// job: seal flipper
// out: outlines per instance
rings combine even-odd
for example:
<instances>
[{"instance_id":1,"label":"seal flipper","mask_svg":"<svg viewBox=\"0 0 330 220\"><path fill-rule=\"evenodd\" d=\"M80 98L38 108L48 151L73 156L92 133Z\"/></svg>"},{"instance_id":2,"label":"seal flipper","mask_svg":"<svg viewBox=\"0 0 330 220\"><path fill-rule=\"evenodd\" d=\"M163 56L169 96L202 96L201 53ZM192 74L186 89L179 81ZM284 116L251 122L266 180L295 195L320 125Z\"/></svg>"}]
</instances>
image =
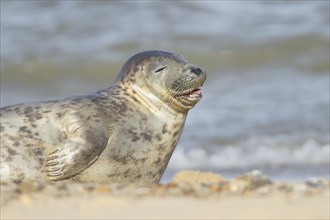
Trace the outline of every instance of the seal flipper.
<instances>
[{"instance_id":1,"label":"seal flipper","mask_svg":"<svg viewBox=\"0 0 330 220\"><path fill-rule=\"evenodd\" d=\"M108 137L106 136L102 125L97 125L93 124L92 126L86 123L75 122L74 126L70 125L72 131L68 130L68 138L62 142L53 150L48 154L46 164L46 173L50 180L60 180L64 179L69 178L79 173L84 170L95 162L106 146L108 141Z\"/></svg>"},{"instance_id":2,"label":"seal flipper","mask_svg":"<svg viewBox=\"0 0 330 220\"><path fill-rule=\"evenodd\" d=\"M69 178L79 173L84 170L92 164L98 159L99 154L95 156L97 149L92 154L88 155L83 155L85 154L82 150L75 152L73 152L65 146L65 147L60 146L50 153L47 157L46 167L47 175L50 180L60 180L64 179Z\"/></svg>"}]
</instances>

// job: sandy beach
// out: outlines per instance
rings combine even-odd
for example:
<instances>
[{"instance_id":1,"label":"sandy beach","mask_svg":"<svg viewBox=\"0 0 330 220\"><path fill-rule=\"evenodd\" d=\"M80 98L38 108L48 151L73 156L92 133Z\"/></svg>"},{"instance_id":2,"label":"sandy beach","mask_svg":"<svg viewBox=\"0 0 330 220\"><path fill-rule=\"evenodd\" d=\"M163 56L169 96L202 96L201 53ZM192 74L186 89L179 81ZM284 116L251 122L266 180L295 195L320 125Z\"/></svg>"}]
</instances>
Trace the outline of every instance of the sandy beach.
<instances>
[{"instance_id":1,"label":"sandy beach","mask_svg":"<svg viewBox=\"0 0 330 220\"><path fill-rule=\"evenodd\" d=\"M27 182L15 183L1 182L1 219L309 219L329 219L329 191L330 181L323 179L312 179L302 182L273 182L257 170L232 179L226 179L216 174L193 171L181 171L169 183L150 185L132 185L85 183L68 183L64 182L48 183L35 183Z\"/></svg>"}]
</instances>

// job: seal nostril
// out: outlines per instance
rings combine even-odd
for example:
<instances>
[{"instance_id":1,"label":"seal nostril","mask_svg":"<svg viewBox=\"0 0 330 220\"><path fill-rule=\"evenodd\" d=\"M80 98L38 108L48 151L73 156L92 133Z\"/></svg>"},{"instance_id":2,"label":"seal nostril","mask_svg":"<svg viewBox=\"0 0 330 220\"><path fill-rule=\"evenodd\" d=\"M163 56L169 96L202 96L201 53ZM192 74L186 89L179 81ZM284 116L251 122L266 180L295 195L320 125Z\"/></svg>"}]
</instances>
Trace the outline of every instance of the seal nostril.
<instances>
[{"instance_id":1,"label":"seal nostril","mask_svg":"<svg viewBox=\"0 0 330 220\"><path fill-rule=\"evenodd\" d=\"M192 68L191 71L192 72L196 74L197 75L201 75L203 71L202 70L201 68L197 67L196 68Z\"/></svg>"}]
</instances>

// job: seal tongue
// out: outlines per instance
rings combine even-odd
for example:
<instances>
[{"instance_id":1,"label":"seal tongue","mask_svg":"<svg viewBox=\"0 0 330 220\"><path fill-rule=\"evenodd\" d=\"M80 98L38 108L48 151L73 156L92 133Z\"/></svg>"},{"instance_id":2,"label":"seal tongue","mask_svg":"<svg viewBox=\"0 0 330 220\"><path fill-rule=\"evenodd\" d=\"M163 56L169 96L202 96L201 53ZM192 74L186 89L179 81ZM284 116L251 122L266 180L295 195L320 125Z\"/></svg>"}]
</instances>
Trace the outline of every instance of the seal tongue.
<instances>
[{"instance_id":1,"label":"seal tongue","mask_svg":"<svg viewBox=\"0 0 330 220\"><path fill-rule=\"evenodd\" d=\"M202 93L201 89L196 89L194 90L190 93L190 97L193 97L200 96Z\"/></svg>"}]
</instances>

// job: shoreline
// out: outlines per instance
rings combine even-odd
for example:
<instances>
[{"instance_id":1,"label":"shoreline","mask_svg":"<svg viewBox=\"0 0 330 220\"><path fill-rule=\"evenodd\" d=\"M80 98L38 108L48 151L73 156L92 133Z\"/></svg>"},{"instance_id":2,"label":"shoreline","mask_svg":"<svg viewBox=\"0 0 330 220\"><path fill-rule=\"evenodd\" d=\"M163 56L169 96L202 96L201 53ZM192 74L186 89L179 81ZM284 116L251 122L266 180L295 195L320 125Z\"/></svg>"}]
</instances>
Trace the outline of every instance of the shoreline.
<instances>
[{"instance_id":1,"label":"shoreline","mask_svg":"<svg viewBox=\"0 0 330 220\"><path fill-rule=\"evenodd\" d=\"M183 171L176 174L168 184L155 184L151 185L133 184L126 185L114 184L84 183L71 183L65 182L45 183L27 182L15 183L1 182L1 219L127 219L253 219L329 219L329 211L330 199L329 195L330 179L313 179L299 183L273 182L257 170L231 179L226 179L214 173L191 171Z\"/></svg>"}]
</instances>

